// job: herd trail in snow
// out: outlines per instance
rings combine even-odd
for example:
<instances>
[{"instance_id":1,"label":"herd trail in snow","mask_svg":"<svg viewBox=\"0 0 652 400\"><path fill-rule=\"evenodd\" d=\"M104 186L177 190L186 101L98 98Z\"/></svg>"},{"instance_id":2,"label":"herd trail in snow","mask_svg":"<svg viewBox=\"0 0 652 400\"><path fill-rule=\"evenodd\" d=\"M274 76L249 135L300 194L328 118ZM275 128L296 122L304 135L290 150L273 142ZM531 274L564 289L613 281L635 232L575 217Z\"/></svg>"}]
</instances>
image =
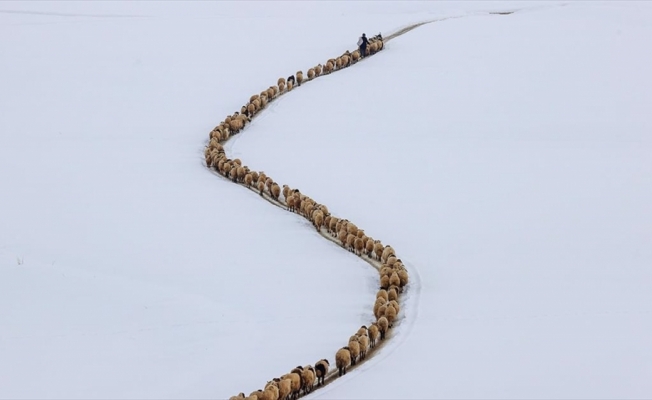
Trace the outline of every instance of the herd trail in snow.
<instances>
[{"instance_id":1,"label":"herd trail in snow","mask_svg":"<svg viewBox=\"0 0 652 400\"><path fill-rule=\"evenodd\" d=\"M366 358L347 368L347 372L355 370L362 365L373 359L378 359L377 355L386 347L388 342L392 342L394 348L401 344L393 342L403 342L409 335L414 321L406 321L405 314L405 308L401 304L401 310L393 328L388 331L384 340L378 342L374 348L369 348ZM412 24L399 29L387 35L383 35L383 42L386 43L417 28L426 24L476 15L509 15L517 11L486 11L456 16L446 17L424 21ZM421 286L418 271L412 266L409 271L410 281L401 296L402 299L408 294L415 297L413 307L418 308L419 293ZM331 369L321 386L316 386L310 394L327 386L338 379L338 371L335 367L334 357L329 359L331 363ZM285 203L273 198L267 193L263 191L260 198L281 209L291 212ZM347 251L341 244L338 239L331 236L327 229L322 228L318 231L322 237L334 243L339 247ZM369 257L363 253L359 257L379 272L382 266L381 262ZM216 170L208 166L209 170L218 177L231 181ZM256 188L242 183L235 183L256 193L260 194ZM401 335L394 335L395 328L406 325L401 331ZM411 316L416 316L416 310L409 309ZM358 61L362 61L373 57L368 56ZM235 136L230 136L225 143L231 140ZM401 336L401 340L394 339L395 336ZM337 349L333 349L333 356ZM288 363L289 367L295 364ZM262 383L264 377L260 377ZM304 84L310 82L306 80ZM332 72L340 71L337 69Z\"/></svg>"}]
</instances>

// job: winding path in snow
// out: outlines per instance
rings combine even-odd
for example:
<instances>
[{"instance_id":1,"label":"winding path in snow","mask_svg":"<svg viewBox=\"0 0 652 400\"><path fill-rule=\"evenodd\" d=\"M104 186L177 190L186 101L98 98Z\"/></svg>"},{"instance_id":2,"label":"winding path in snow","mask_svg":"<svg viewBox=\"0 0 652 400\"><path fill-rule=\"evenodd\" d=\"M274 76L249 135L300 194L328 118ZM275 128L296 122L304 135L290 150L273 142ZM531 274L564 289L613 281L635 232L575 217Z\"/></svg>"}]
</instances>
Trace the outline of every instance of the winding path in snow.
<instances>
[{"instance_id":1,"label":"winding path in snow","mask_svg":"<svg viewBox=\"0 0 652 400\"><path fill-rule=\"evenodd\" d=\"M375 347L368 350L366 359L358 361L356 365L348 367L346 372L355 370L363 366L367 369L388 356L408 338L418 314L421 286L421 280L417 269L412 266L406 264L409 273L410 281L400 297L401 310L393 328L387 332L385 340L379 341ZM513 13L517 10L510 11L487 11L462 15L439 18L412 24L397 30L383 37L384 44L425 24L476 15L508 15ZM331 371L328 373L323 386L315 387L311 394L329 385L338 378L338 372L333 358L331 358ZM261 196L272 205L289 212L285 203L274 199L265 192ZM363 254L358 256L379 272L382 263ZM323 227L318 233L324 238L344 249L339 240L331 236ZM258 194L258 190L243 183L237 184ZM209 166L210 171L221 178L230 180ZM410 298L411 307L407 308L403 299ZM355 377L347 374L341 380L348 380ZM405 319L406 308L410 312L411 318ZM395 335L396 328L400 328L401 335ZM384 349L388 349L380 356L379 352ZM232 136L222 143L230 142ZM390 341L392 346L386 346ZM287 91L278 96L289 93ZM397 336L401 339L393 339ZM360 60L364 61L370 57ZM310 82L305 80L304 84Z\"/></svg>"}]
</instances>

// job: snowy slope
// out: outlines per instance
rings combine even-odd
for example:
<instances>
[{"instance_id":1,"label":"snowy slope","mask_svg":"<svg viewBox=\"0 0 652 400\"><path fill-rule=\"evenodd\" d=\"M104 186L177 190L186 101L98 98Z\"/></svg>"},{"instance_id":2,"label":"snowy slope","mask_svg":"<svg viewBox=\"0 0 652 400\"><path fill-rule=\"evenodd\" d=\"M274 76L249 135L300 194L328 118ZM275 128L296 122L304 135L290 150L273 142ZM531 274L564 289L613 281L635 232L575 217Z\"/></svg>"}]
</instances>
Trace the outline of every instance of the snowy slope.
<instances>
[{"instance_id":1,"label":"snowy slope","mask_svg":"<svg viewBox=\"0 0 652 400\"><path fill-rule=\"evenodd\" d=\"M233 151L255 161L271 151L279 155L268 173L283 182L292 182L342 215L393 246L420 277L419 298L410 297L405 317L416 325L402 327L396 343L375 360L311 397L316 398L545 398L648 397L652 391L648 378L652 367L652 351L647 333L652 328L650 286L652 205L651 122L648 110L652 103L650 71L650 8L580 5L494 17L481 16L426 25L389 43L386 50L365 64L316 81L282 100L272 114L238 139Z\"/></svg>"},{"instance_id":2,"label":"snowy slope","mask_svg":"<svg viewBox=\"0 0 652 400\"><path fill-rule=\"evenodd\" d=\"M354 44L362 28L370 34L425 20L495 9L526 7L521 3L469 3L393 2L378 3L260 2L237 3L3 2L0 12L0 110L0 185L4 188L0 222L0 398L220 398L255 389L294 366L330 356L369 315L377 275L368 266L318 237L304 221L274 208L254 195L211 174L202 164L202 146L214 124L278 78L322 62ZM635 7L607 6L583 8L571 7L499 17L468 17L426 26L394 41L370 62L315 81L279 101L228 147L250 165L302 190L394 246L421 282L412 287L405 321L391 348L323 393L328 398L547 396L650 396L642 378L650 369L650 349L642 334L650 328L648 288L650 201L648 120L643 112L650 103L648 68L646 15ZM406 366L400 382L373 386L397 366ZM350 173L350 164L333 160L349 160L365 169L365 174Z\"/></svg>"}]
</instances>

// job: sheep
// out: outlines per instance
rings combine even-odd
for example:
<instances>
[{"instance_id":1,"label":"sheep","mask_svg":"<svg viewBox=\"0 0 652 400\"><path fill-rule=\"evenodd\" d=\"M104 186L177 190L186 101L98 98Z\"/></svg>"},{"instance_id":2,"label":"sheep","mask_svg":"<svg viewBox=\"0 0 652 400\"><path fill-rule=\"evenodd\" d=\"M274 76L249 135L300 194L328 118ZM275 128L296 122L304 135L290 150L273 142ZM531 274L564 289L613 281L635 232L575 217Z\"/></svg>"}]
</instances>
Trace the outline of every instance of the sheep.
<instances>
[{"instance_id":1,"label":"sheep","mask_svg":"<svg viewBox=\"0 0 652 400\"><path fill-rule=\"evenodd\" d=\"M400 285L399 285L401 288L407 285L408 283L408 274L406 270L404 269L399 269L397 272L400 281Z\"/></svg>"},{"instance_id":2,"label":"sheep","mask_svg":"<svg viewBox=\"0 0 652 400\"><path fill-rule=\"evenodd\" d=\"M322 73L323 66L320 64L319 64L315 67L315 76L317 77L321 75Z\"/></svg>"},{"instance_id":3,"label":"sheep","mask_svg":"<svg viewBox=\"0 0 652 400\"><path fill-rule=\"evenodd\" d=\"M304 79L302 71L297 71L296 76L296 81L298 86L300 86Z\"/></svg>"},{"instance_id":4,"label":"sheep","mask_svg":"<svg viewBox=\"0 0 652 400\"><path fill-rule=\"evenodd\" d=\"M383 289L388 289L390 285L390 277L387 275L383 275L380 280L380 288Z\"/></svg>"},{"instance_id":5,"label":"sheep","mask_svg":"<svg viewBox=\"0 0 652 400\"><path fill-rule=\"evenodd\" d=\"M330 220L328 229L331 234L331 236L335 236L337 232L335 228L340 219L333 217Z\"/></svg>"},{"instance_id":6,"label":"sheep","mask_svg":"<svg viewBox=\"0 0 652 400\"><path fill-rule=\"evenodd\" d=\"M234 400L245 399L245 397L244 393L240 393L236 396L232 396L228 399L230 400Z\"/></svg>"},{"instance_id":7,"label":"sheep","mask_svg":"<svg viewBox=\"0 0 652 400\"><path fill-rule=\"evenodd\" d=\"M349 233L346 238L346 248L351 252L355 251L354 250L354 244L356 237L356 236L350 233Z\"/></svg>"},{"instance_id":8,"label":"sheep","mask_svg":"<svg viewBox=\"0 0 652 400\"><path fill-rule=\"evenodd\" d=\"M364 360L366 358L366 354L369 348L369 340L370 340L366 332L364 334L358 335L358 341L360 344L360 359Z\"/></svg>"},{"instance_id":9,"label":"sheep","mask_svg":"<svg viewBox=\"0 0 652 400\"><path fill-rule=\"evenodd\" d=\"M244 177L244 182L247 187L251 187L251 186L253 182L253 177L251 173L247 173Z\"/></svg>"},{"instance_id":10,"label":"sheep","mask_svg":"<svg viewBox=\"0 0 652 400\"><path fill-rule=\"evenodd\" d=\"M247 110L249 114L253 116L256 112L257 111L255 105L253 103L249 103L247 106Z\"/></svg>"},{"instance_id":11,"label":"sheep","mask_svg":"<svg viewBox=\"0 0 652 400\"><path fill-rule=\"evenodd\" d=\"M280 88L281 85L285 85L285 82L286 84L285 78L282 77L277 80L277 84Z\"/></svg>"},{"instance_id":12,"label":"sheep","mask_svg":"<svg viewBox=\"0 0 652 400\"><path fill-rule=\"evenodd\" d=\"M258 172L254 171L251 171L250 173L252 176L252 183L257 183L259 176Z\"/></svg>"},{"instance_id":13,"label":"sheep","mask_svg":"<svg viewBox=\"0 0 652 400\"><path fill-rule=\"evenodd\" d=\"M388 293L388 301L394 300L398 300L398 288L394 286L390 286Z\"/></svg>"},{"instance_id":14,"label":"sheep","mask_svg":"<svg viewBox=\"0 0 652 400\"><path fill-rule=\"evenodd\" d=\"M262 400L278 400L279 398L280 392L277 386L273 384L269 381L268 383L265 387L262 393L263 395Z\"/></svg>"},{"instance_id":15,"label":"sheep","mask_svg":"<svg viewBox=\"0 0 652 400\"><path fill-rule=\"evenodd\" d=\"M274 92L273 95L274 98L278 96L280 91L279 90L279 86L278 85L270 87L272 88Z\"/></svg>"},{"instance_id":16,"label":"sheep","mask_svg":"<svg viewBox=\"0 0 652 400\"><path fill-rule=\"evenodd\" d=\"M290 187L287 185L283 185L282 192L284 199L287 201L289 195L291 191Z\"/></svg>"},{"instance_id":17,"label":"sheep","mask_svg":"<svg viewBox=\"0 0 652 400\"><path fill-rule=\"evenodd\" d=\"M313 67L308 70L307 73L308 80L311 80L315 78L315 68Z\"/></svg>"},{"instance_id":18,"label":"sheep","mask_svg":"<svg viewBox=\"0 0 652 400\"><path fill-rule=\"evenodd\" d=\"M292 90L294 86L294 85L293 81L287 81L286 86L287 86L287 90L288 92Z\"/></svg>"},{"instance_id":19,"label":"sheep","mask_svg":"<svg viewBox=\"0 0 652 400\"><path fill-rule=\"evenodd\" d=\"M264 396L262 390L258 390L253 392L247 397L252 398L258 400L262 400Z\"/></svg>"},{"instance_id":20,"label":"sheep","mask_svg":"<svg viewBox=\"0 0 652 400\"><path fill-rule=\"evenodd\" d=\"M282 82L278 84L279 94L283 93L285 90L285 84L286 83Z\"/></svg>"},{"instance_id":21,"label":"sheep","mask_svg":"<svg viewBox=\"0 0 652 400\"><path fill-rule=\"evenodd\" d=\"M374 245L374 251L376 260L380 260L381 258L382 253L384 249L384 247L380 241L378 240L377 240Z\"/></svg>"},{"instance_id":22,"label":"sheep","mask_svg":"<svg viewBox=\"0 0 652 400\"><path fill-rule=\"evenodd\" d=\"M364 325L362 325L357 332L356 335L366 335L368 332L368 328Z\"/></svg>"},{"instance_id":23,"label":"sheep","mask_svg":"<svg viewBox=\"0 0 652 400\"><path fill-rule=\"evenodd\" d=\"M279 389L279 400L283 400L287 399L290 394L292 393L291 384L291 379L287 378L284 379L280 378L274 378L273 380L276 384Z\"/></svg>"},{"instance_id":24,"label":"sheep","mask_svg":"<svg viewBox=\"0 0 652 400\"><path fill-rule=\"evenodd\" d=\"M389 303L391 305L394 307L397 313L397 315L400 311L400 306L398 302L399 301L394 300L390 300Z\"/></svg>"},{"instance_id":25,"label":"sheep","mask_svg":"<svg viewBox=\"0 0 652 400\"><path fill-rule=\"evenodd\" d=\"M364 248L364 241L360 238L359 237L354 239L354 246L355 252L357 255L361 255Z\"/></svg>"},{"instance_id":26,"label":"sheep","mask_svg":"<svg viewBox=\"0 0 652 400\"><path fill-rule=\"evenodd\" d=\"M396 264L397 259L395 255L392 255L388 257L386 263L389 266L394 266L395 262Z\"/></svg>"},{"instance_id":27,"label":"sheep","mask_svg":"<svg viewBox=\"0 0 652 400\"><path fill-rule=\"evenodd\" d=\"M396 286L400 286L400 279L397 273L395 272L393 272L390 277L389 282L390 285Z\"/></svg>"},{"instance_id":28,"label":"sheep","mask_svg":"<svg viewBox=\"0 0 652 400\"><path fill-rule=\"evenodd\" d=\"M237 166L233 166L230 170L229 173L229 177L232 181L232 182L236 183L237 179Z\"/></svg>"},{"instance_id":29,"label":"sheep","mask_svg":"<svg viewBox=\"0 0 652 400\"><path fill-rule=\"evenodd\" d=\"M271 188L274 183L273 179L271 177L267 177L267 179L265 181L265 186L267 187L268 191L271 191Z\"/></svg>"},{"instance_id":30,"label":"sheep","mask_svg":"<svg viewBox=\"0 0 652 400\"><path fill-rule=\"evenodd\" d=\"M357 336L353 335L349 339L348 347L351 355L351 365L356 365L361 352L360 345L357 339Z\"/></svg>"},{"instance_id":31,"label":"sheep","mask_svg":"<svg viewBox=\"0 0 652 400\"><path fill-rule=\"evenodd\" d=\"M265 183L263 181L259 179L257 183L257 186L259 193L260 196L263 196L263 194L265 187Z\"/></svg>"},{"instance_id":32,"label":"sheep","mask_svg":"<svg viewBox=\"0 0 652 400\"><path fill-rule=\"evenodd\" d=\"M391 246L387 245L386 245L381 254L381 260L382 262L386 262L388 257L395 254L394 250Z\"/></svg>"},{"instance_id":33,"label":"sheep","mask_svg":"<svg viewBox=\"0 0 652 400\"><path fill-rule=\"evenodd\" d=\"M381 307L385 305L388 302L383 298L377 298L373 308L373 312L375 317L377 318L383 315L380 311L381 311ZM384 314L384 309L383 312Z\"/></svg>"},{"instance_id":34,"label":"sheep","mask_svg":"<svg viewBox=\"0 0 652 400\"><path fill-rule=\"evenodd\" d=\"M355 50L355 51L351 53L351 55L352 63L356 63L360 58L360 52L359 50Z\"/></svg>"},{"instance_id":35,"label":"sheep","mask_svg":"<svg viewBox=\"0 0 652 400\"><path fill-rule=\"evenodd\" d=\"M281 194L281 189L279 185L275 183L274 182L271 186L270 193L272 198L277 201L279 200L280 192Z\"/></svg>"},{"instance_id":36,"label":"sheep","mask_svg":"<svg viewBox=\"0 0 652 400\"><path fill-rule=\"evenodd\" d=\"M379 337L379 329L378 325L375 323L368 328L370 343L371 348L374 348Z\"/></svg>"},{"instance_id":37,"label":"sheep","mask_svg":"<svg viewBox=\"0 0 652 400\"><path fill-rule=\"evenodd\" d=\"M382 289L377 292L376 300L377 299L381 298L385 300L385 302L389 301L389 296L387 291L383 289Z\"/></svg>"},{"instance_id":38,"label":"sheep","mask_svg":"<svg viewBox=\"0 0 652 400\"><path fill-rule=\"evenodd\" d=\"M266 94L269 100L272 100L275 96L275 90L274 88L270 86L271 87L266 90Z\"/></svg>"},{"instance_id":39,"label":"sheep","mask_svg":"<svg viewBox=\"0 0 652 400\"><path fill-rule=\"evenodd\" d=\"M379 318L385 316L386 310L388 306L389 303L387 303L380 305L376 310L376 311L374 314L376 318Z\"/></svg>"},{"instance_id":40,"label":"sheep","mask_svg":"<svg viewBox=\"0 0 652 400\"><path fill-rule=\"evenodd\" d=\"M315 371L312 366L308 365L303 368L302 377L302 388L304 395L311 392L313 388L316 376Z\"/></svg>"},{"instance_id":41,"label":"sheep","mask_svg":"<svg viewBox=\"0 0 652 400\"><path fill-rule=\"evenodd\" d=\"M335 67L334 63L333 63L330 61L329 60L323 68L324 74L329 74L332 72Z\"/></svg>"},{"instance_id":42,"label":"sheep","mask_svg":"<svg viewBox=\"0 0 652 400\"><path fill-rule=\"evenodd\" d=\"M346 228L348 233L351 234L352 234L357 237L356 234L357 236L358 229L356 225L350 222L348 222Z\"/></svg>"},{"instance_id":43,"label":"sheep","mask_svg":"<svg viewBox=\"0 0 652 400\"><path fill-rule=\"evenodd\" d=\"M237 177L238 182L243 182L245 177L247 173L247 171L246 167L239 166L241 167L237 167L236 171Z\"/></svg>"},{"instance_id":44,"label":"sheep","mask_svg":"<svg viewBox=\"0 0 652 400\"><path fill-rule=\"evenodd\" d=\"M337 235L337 237L340 241L341 242L343 247L346 247L346 242L348 234L347 234L346 230L340 230Z\"/></svg>"},{"instance_id":45,"label":"sheep","mask_svg":"<svg viewBox=\"0 0 652 400\"><path fill-rule=\"evenodd\" d=\"M389 328L393 327L393 324L396 319L397 315L397 311L394 307L391 303L386 307L384 315L388 322Z\"/></svg>"},{"instance_id":46,"label":"sheep","mask_svg":"<svg viewBox=\"0 0 652 400\"><path fill-rule=\"evenodd\" d=\"M313 223L317 231L319 232L324 222L324 218L323 214L320 209L313 212Z\"/></svg>"},{"instance_id":47,"label":"sheep","mask_svg":"<svg viewBox=\"0 0 652 400\"><path fill-rule=\"evenodd\" d=\"M351 355L349 347L344 347L337 351L335 356L336 362L336 366L338 369L338 376L342 376L346 374L346 369L351 363Z\"/></svg>"},{"instance_id":48,"label":"sheep","mask_svg":"<svg viewBox=\"0 0 652 400\"><path fill-rule=\"evenodd\" d=\"M327 359L323 359L315 363L315 369L317 380L317 385L323 385L326 375L328 374L330 365Z\"/></svg>"},{"instance_id":49,"label":"sheep","mask_svg":"<svg viewBox=\"0 0 652 400\"><path fill-rule=\"evenodd\" d=\"M381 340L384 340L385 338L386 333L389 327L389 323L386 317L384 316L383 316L379 318L377 322Z\"/></svg>"},{"instance_id":50,"label":"sheep","mask_svg":"<svg viewBox=\"0 0 652 400\"><path fill-rule=\"evenodd\" d=\"M281 379L290 379L291 381L291 391L289 397L296 399L298 397L301 386L301 378L299 374L295 372L291 372L282 376L281 375Z\"/></svg>"},{"instance_id":51,"label":"sheep","mask_svg":"<svg viewBox=\"0 0 652 400\"><path fill-rule=\"evenodd\" d=\"M370 259L372 256L372 252L374 248L374 243L373 239L369 238L368 239L365 244L365 250L366 254Z\"/></svg>"}]
</instances>

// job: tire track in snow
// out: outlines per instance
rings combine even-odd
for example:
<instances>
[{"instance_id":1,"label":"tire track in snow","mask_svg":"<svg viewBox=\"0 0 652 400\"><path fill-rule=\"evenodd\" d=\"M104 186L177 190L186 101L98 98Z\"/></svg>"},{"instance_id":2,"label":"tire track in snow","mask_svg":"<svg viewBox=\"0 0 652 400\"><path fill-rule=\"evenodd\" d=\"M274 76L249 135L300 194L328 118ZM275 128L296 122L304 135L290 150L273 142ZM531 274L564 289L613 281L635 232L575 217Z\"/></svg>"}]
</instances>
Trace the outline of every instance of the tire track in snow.
<instances>
[{"instance_id":1,"label":"tire track in snow","mask_svg":"<svg viewBox=\"0 0 652 400\"><path fill-rule=\"evenodd\" d=\"M421 279L417 268L407 262L405 266L409 271L410 280L400 298L402 304L400 315L394 323L394 327L387 332L385 340L379 341L375 347L368 350L366 358L347 368L347 375L338 378L338 373L333 361L331 371L328 373L322 386L315 386L313 391L308 396L316 392L323 394L328 393L322 389L337 381L343 383L354 379L390 355L403 343L409 338L419 313L419 306L421 294ZM386 43L411 31L426 24L476 15L508 15L517 11L487 11L462 15L439 18L415 23L399 29L392 33L383 37L383 42ZM263 191L261 197L272 205L288 212L287 205L280 201L273 199L270 195ZM380 272L382 263L363 254L358 257L365 261L373 268ZM321 236L340 247L345 249L338 239L333 237L322 227L318 232ZM232 181L224 176L209 166L211 173L223 179ZM258 190L243 183L233 182L258 194ZM232 140L233 134L223 144L230 143L228 150L231 150L233 143L237 140ZM348 371L360 370L358 374L349 375ZM410 314L411 318L405 318L406 311ZM267 109L275 102L270 100ZM366 60L371 57L365 57L357 62ZM206 166L205 162L202 158L202 165ZM386 346L390 341L393 346ZM286 91L278 96L289 93ZM395 337L399 338L395 340L391 340Z\"/></svg>"}]
</instances>

